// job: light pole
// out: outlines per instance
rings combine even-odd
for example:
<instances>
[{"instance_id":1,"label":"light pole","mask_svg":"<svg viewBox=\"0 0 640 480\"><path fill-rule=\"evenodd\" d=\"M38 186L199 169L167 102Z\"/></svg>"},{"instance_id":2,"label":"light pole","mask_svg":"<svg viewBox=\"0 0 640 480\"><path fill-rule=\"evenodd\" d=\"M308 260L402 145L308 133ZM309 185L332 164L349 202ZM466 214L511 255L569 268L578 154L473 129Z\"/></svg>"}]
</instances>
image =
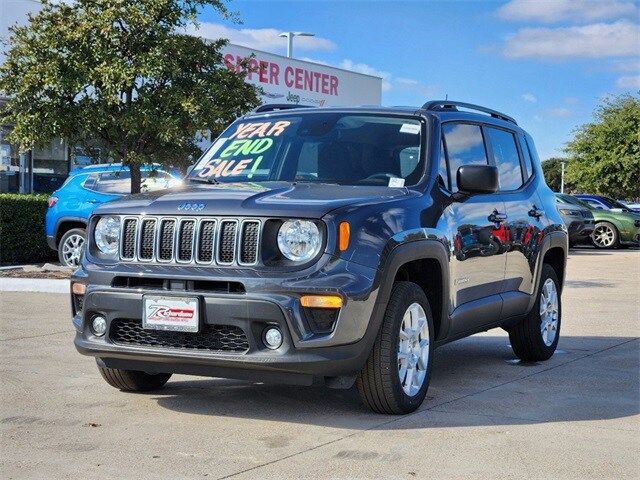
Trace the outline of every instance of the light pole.
<instances>
[{"instance_id":1,"label":"light pole","mask_svg":"<svg viewBox=\"0 0 640 480\"><path fill-rule=\"evenodd\" d=\"M566 162L565 161L561 161L561 182L560 193L564 193L564 182L565 170L565 166Z\"/></svg>"},{"instance_id":2,"label":"light pole","mask_svg":"<svg viewBox=\"0 0 640 480\"><path fill-rule=\"evenodd\" d=\"M293 54L293 37L300 36L311 37L316 35L312 33L302 32L284 32L280 34L279 33L279 37L287 38L288 43L287 44L287 57L292 58Z\"/></svg>"}]
</instances>

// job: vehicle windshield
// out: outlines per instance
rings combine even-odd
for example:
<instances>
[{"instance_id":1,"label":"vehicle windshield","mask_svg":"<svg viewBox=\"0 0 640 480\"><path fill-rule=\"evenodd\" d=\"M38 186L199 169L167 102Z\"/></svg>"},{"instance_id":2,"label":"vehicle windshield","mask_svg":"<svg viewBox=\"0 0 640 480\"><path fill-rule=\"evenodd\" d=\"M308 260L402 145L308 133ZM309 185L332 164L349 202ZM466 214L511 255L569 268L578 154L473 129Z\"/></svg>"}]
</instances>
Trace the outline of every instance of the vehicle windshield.
<instances>
[{"instance_id":1,"label":"vehicle windshield","mask_svg":"<svg viewBox=\"0 0 640 480\"><path fill-rule=\"evenodd\" d=\"M609 197L601 196L600 198L602 202L606 205L611 209L621 209L625 211L629 211L629 207Z\"/></svg>"},{"instance_id":2,"label":"vehicle windshield","mask_svg":"<svg viewBox=\"0 0 640 480\"><path fill-rule=\"evenodd\" d=\"M328 112L316 112L292 115L242 120L231 125L199 160L189 174L188 178L195 181L224 182L254 182L277 181L327 183L350 185L380 185L398 187L413 185L419 181L424 171L424 163L420 146L422 133L421 123L418 119L368 114L355 114Z\"/></svg>"},{"instance_id":3,"label":"vehicle windshield","mask_svg":"<svg viewBox=\"0 0 640 480\"><path fill-rule=\"evenodd\" d=\"M594 210L596 209L586 202L570 195L564 194L559 194L557 195L563 202L567 203L580 206L586 208L590 210Z\"/></svg>"}]
</instances>

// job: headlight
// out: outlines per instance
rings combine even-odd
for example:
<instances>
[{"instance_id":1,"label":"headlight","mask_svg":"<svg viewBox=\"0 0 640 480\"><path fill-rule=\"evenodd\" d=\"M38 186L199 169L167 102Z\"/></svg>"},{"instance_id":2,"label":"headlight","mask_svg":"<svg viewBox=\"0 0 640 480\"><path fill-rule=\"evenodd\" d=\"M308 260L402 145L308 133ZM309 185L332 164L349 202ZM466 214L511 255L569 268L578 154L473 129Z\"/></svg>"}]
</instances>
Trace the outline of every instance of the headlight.
<instances>
[{"instance_id":1,"label":"headlight","mask_svg":"<svg viewBox=\"0 0 640 480\"><path fill-rule=\"evenodd\" d=\"M298 262L304 262L312 259L318 254L321 247L321 238L319 230L315 223L305 220L288 220L282 224L279 230L277 239L279 248L282 253L287 259Z\"/></svg>"},{"instance_id":2,"label":"headlight","mask_svg":"<svg viewBox=\"0 0 640 480\"><path fill-rule=\"evenodd\" d=\"M107 216L100 218L96 225L94 236L96 244L100 251L111 256L115 255L118 251L120 232L120 218L113 216Z\"/></svg>"}]
</instances>

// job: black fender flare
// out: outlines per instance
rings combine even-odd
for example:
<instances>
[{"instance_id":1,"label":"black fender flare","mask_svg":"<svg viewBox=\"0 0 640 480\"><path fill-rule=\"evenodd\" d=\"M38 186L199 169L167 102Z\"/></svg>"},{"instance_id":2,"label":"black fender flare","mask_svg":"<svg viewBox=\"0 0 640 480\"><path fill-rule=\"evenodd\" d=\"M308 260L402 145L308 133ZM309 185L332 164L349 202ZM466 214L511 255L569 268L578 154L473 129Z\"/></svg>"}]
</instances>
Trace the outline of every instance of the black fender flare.
<instances>
[{"instance_id":1,"label":"black fender flare","mask_svg":"<svg viewBox=\"0 0 640 480\"><path fill-rule=\"evenodd\" d=\"M88 219L80 217L70 216L66 216L58 219L55 226L53 238L57 245L58 234L60 229L61 225L66 222L73 222L85 224L84 225L86 229L88 226Z\"/></svg>"},{"instance_id":2,"label":"black fender flare","mask_svg":"<svg viewBox=\"0 0 640 480\"><path fill-rule=\"evenodd\" d=\"M382 256L374 281L374 285L378 290L374 311L371 320L371 326L366 333L373 335L372 345L376 337L382 322L391 293L396 275L403 265L412 261L426 259L435 260L440 264L441 278L441 311L439 339L445 338L449 328L448 302L449 294L449 253L442 241L435 239L422 239L399 244L389 249L384 249L387 253Z\"/></svg>"},{"instance_id":3,"label":"black fender flare","mask_svg":"<svg viewBox=\"0 0 640 480\"><path fill-rule=\"evenodd\" d=\"M534 292L530 299L528 309L527 311L530 312L534 305L537 297L539 294L539 281L542 271L543 261L546 254L551 248L560 248L564 253L564 259L565 267L563 270L562 278L559 278L561 284L560 287L560 293L562 293L566 275L566 263L568 251L568 233L564 231L558 230L546 234L543 238L543 240L536 258L536 263L534 273L534 285L536 285Z\"/></svg>"}]
</instances>

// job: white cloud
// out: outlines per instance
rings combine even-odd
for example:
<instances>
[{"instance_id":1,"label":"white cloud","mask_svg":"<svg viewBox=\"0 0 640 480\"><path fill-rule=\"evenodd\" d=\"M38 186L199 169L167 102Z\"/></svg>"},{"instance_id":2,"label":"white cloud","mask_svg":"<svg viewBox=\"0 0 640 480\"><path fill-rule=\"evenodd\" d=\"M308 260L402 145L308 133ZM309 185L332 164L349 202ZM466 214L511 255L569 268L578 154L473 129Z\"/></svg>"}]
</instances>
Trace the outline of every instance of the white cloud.
<instances>
[{"instance_id":1,"label":"white cloud","mask_svg":"<svg viewBox=\"0 0 640 480\"><path fill-rule=\"evenodd\" d=\"M537 103L537 98L534 94L530 93L525 93L520 97L525 101L531 103Z\"/></svg>"},{"instance_id":2,"label":"white cloud","mask_svg":"<svg viewBox=\"0 0 640 480\"><path fill-rule=\"evenodd\" d=\"M633 1L623 0L556 0L552 1L528 0L512 0L497 10L498 16L506 20L529 21L536 21L547 23L562 21L578 22L583 21L590 22L600 20L609 20L627 16L638 16L638 8Z\"/></svg>"},{"instance_id":3,"label":"white cloud","mask_svg":"<svg viewBox=\"0 0 640 480\"><path fill-rule=\"evenodd\" d=\"M627 60L614 62L613 67L613 71L624 72L631 72L636 73L640 72L640 59L635 59L631 60Z\"/></svg>"},{"instance_id":4,"label":"white cloud","mask_svg":"<svg viewBox=\"0 0 640 480\"><path fill-rule=\"evenodd\" d=\"M636 76L623 76L619 78L616 82L616 86L620 89L639 90L640 88L640 75Z\"/></svg>"},{"instance_id":5,"label":"white cloud","mask_svg":"<svg viewBox=\"0 0 640 480\"><path fill-rule=\"evenodd\" d=\"M524 28L508 39L504 48L503 53L506 57L513 58L533 57L551 59L616 57L637 55L640 38L640 26L628 21L618 21L613 23L600 23L576 27L546 28Z\"/></svg>"},{"instance_id":6,"label":"white cloud","mask_svg":"<svg viewBox=\"0 0 640 480\"><path fill-rule=\"evenodd\" d=\"M437 92L438 88L433 85L424 84L414 79L402 77L397 77L389 72L381 70L367 64L358 62L348 59L344 59L335 66L326 61L308 57L299 58L304 61L312 62L324 65L338 67L347 70L353 71L382 78L382 90L386 92L392 89L409 90L417 92L424 96L431 96Z\"/></svg>"},{"instance_id":7,"label":"white cloud","mask_svg":"<svg viewBox=\"0 0 640 480\"><path fill-rule=\"evenodd\" d=\"M282 31L273 28L253 29L238 29L230 28L221 24L208 22L199 22L199 25L189 25L186 30L187 34L195 35L210 39L227 38L231 43L261 50L281 50L286 48L286 39L278 36ZM337 47L335 43L323 37L303 37L301 36L294 39L294 50L313 51L326 51L333 50Z\"/></svg>"},{"instance_id":8,"label":"white cloud","mask_svg":"<svg viewBox=\"0 0 640 480\"><path fill-rule=\"evenodd\" d=\"M389 91L392 87L390 79L392 75L388 72L379 70L367 64L363 63L357 63L352 61L348 59L344 59L338 65L340 68L365 74L377 76L382 78L382 91Z\"/></svg>"},{"instance_id":9,"label":"white cloud","mask_svg":"<svg viewBox=\"0 0 640 480\"><path fill-rule=\"evenodd\" d=\"M558 118L567 118L572 116L573 112L567 108L563 107L555 107L557 108L552 108L546 111L546 114L551 117Z\"/></svg>"}]
</instances>

